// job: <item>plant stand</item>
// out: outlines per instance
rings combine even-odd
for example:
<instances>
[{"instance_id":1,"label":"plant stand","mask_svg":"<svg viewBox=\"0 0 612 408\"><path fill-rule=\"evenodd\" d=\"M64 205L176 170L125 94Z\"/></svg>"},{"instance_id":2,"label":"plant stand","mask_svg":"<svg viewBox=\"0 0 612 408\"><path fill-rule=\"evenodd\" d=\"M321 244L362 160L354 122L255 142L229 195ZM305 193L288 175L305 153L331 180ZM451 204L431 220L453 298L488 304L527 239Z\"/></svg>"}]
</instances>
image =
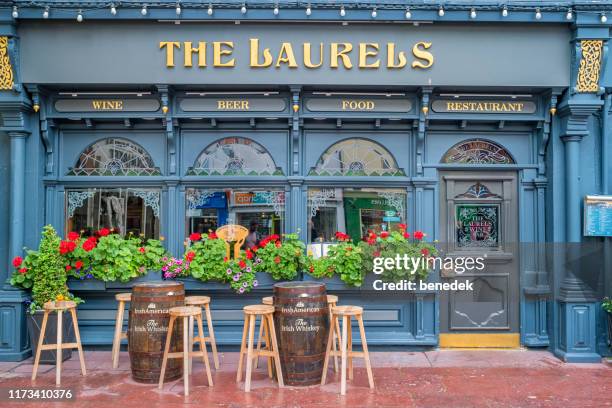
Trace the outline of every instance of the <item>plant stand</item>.
<instances>
[{"instance_id":1,"label":"plant stand","mask_svg":"<svg viewBox=\"0 0 612 408\"><path fill-rule=\"evenodd\" d=\"M33 355L36 355L38 346L44 312L38 311L33 314L28 314L27 321L29 337ZM65 313L62 317L62 337L67 342L74 342L74 332L72 320L69 313ZM56 342L57 336L57 319L48 319L45 333L44 344L50 344ZM42 350L39 364L56 364L56 350ZM72 354L72 349L62 349L62 361L69 359Z\"/></svg>"}]
</instances>

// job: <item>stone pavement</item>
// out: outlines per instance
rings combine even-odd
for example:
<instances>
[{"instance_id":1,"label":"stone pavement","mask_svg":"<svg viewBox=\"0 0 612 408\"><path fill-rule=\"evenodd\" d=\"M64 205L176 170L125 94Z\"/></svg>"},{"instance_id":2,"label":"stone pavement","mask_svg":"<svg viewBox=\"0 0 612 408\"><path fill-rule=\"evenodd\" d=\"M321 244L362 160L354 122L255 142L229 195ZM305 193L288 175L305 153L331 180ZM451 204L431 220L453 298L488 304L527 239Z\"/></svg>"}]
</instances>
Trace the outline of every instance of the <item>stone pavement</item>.
<instances>
[{"instance_id":1,"label":"stone pavement","mask_svg":"<svg viewBox=\"0 0 612 408\"><path fill-rule=\"evenodd\" d=\"M78 408L110 407L117 408L170 408L185 406L238 408L243 407L310 407L314 408L347 407L529 407L612 407L612 367L608 364L565 364L546 351L518 350L435 350L423 352L372 352L372 359L376 389L368 389L365 370L360 360L356 359L355 380L349 383L346 397L339 396L339 376L330 372L326 386L277 388L267 377L263 363L256 372L250 393L243 393L244 383L236 384L235 379L238 354L234 352L220 353L221 368L213 374L214 387L208 388L201 360L195 362L190 397L183 397L182 380L166 384L162 392L156 386L136 383L131 378L127 351L121 353L119 369L112 369L110 351L86 351L87 377L81 377L76 353L64 365L61 388L72 387L77 391L76 402L53 403L45 402L15 402L0 401L0 407L25 408L29 407ZM17 363L0 362L0 388L54 387L54 366L42 366L35 383L30 382L32 359Z\"/></svg>"}]
</instances>

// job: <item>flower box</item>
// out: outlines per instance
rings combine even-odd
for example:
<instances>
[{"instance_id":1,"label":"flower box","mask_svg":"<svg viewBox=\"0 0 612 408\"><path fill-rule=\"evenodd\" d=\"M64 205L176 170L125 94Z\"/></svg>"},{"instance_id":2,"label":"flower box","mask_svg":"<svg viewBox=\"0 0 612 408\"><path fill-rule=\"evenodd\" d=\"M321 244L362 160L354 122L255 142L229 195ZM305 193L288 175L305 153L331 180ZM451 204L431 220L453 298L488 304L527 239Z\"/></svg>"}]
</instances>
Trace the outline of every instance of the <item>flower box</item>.
<instances>
[{"instance_id":1,"label":"flower box","mask_svg":"<svg viewBox=\"0 0 612 408\"><path fill-rule=\"evenodd\" d=\"M147 274L138 277L127 282L122 282L112 281L106 282L106 289L131 289L136 283L140 283L154 281L158 281L162 279L160 271L148 271Z\"/></svg>"},{"instance_id":2,"label":"flower box","mask_svg":"<svg viewBox=\"0 0 612 408\"><path fill-rule=\"evenodd\" d=\"M191 276L187 277L181 277L176 280L184 283L186 291L193 290L211 290L215 291L228 290L232 290L229 283L225 283L213 281L202 281ZM263 272L256 272L256 278L258 282L258 286L253 290L270 290L277 281L273 280L270 274Z\"/></svg>"},{"instance_id":3,"label":"flower box","mask_svg":"<svg viewBox=\"0 0 612 408\"><path fill-rule=\"evenodd\" d=\"M106 290L106 283L103 281L95 279L86 279L68 278L67 281L68 288L72 291L102 291Z\"/></svg>"},{"instance_id":4,"label":"flower box","mask_svg":"<svg viewBox=\"0 0 612 408\"><path fill-rule=\"evenodd\" d=\"M326 284L326 289L332 291L360 291L361 289L360 287L350 286L343 282L338 275L335 275L330 278L323 278L319 279L315 278L309 274L305 273L303 279L304 281L319 282Z\"/></svg>"}]
</instances>

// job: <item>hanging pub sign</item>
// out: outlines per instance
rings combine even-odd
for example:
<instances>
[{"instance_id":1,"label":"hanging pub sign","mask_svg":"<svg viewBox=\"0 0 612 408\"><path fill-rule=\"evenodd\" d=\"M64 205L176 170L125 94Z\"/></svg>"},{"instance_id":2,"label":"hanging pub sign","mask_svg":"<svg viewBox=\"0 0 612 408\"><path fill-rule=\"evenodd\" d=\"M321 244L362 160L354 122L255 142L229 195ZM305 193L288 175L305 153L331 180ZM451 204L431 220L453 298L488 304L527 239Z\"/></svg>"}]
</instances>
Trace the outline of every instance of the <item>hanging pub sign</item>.
<instances>
[{"instance_id":1,"label":"hanging pub sign","mask_svg":"<svg viewBox=\"0 0 612 408\"><path fill-rule=\"evenodd\" d=\"M55 110L62 113L81 112L157 112L160 108L160 100L153 98L74 98L70 99L57 99L54 104Z\"/></svg>"},{"instance_id":2,"label":"hanging pub sign","mask_svg":"<svg viewBox=\"0 0 612 408\"><path fill-rule=\"evenodd\" d=\"M536 103L530 100L523 100L513 99L503 100L483 99L477 100L473 99L467 100L449 98L447 99L437 99L432 102L432 111L438 113L464 113L507 114L532 114L536 113L537 107Z\"/></svg>"},{"instance_id":3,"label":"hanging pub sign","mask_svg":"<svg viewBox=\"0 0 612 408\"><path fill-rule=\"evenodd\" d=\"M597 236L612 237L612 196L586 196L584 200L584 236Z\"/></svg>"},{"instance_id":4,"label":"hanging pub sign","mask_svg":"<svg viewBox=\"0 0 612 408\"><path fill-rule=\"evenodd\" d=\"M305 109L311 112L353 112L392 113L409 113L412 109L412 104L410 100L406 99L374 98L354 97L347 97L311 98L305 99Z\"/></svg>"},{"instance_id":5,"label":"hanging pub sign","mask_svg":"<svg viewBox=\"0 0 612 408\"><path fill-rule=\"evenodd\" d=\"M264 97L256 98L224 98L186 98L181 100L179 104L182 111L189 112L281 112L285 111L287 107L287 101L283 98Z\"/></svg>"}]
</instances>

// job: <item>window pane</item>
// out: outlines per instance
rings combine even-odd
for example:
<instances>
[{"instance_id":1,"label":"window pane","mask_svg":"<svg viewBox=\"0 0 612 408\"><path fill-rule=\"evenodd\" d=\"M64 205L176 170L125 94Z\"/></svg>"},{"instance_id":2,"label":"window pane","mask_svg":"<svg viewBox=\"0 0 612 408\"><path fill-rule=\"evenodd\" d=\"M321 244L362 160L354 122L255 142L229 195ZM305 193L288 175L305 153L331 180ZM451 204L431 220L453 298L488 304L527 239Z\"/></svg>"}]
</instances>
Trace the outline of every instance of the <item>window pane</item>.
<instances>
[{"instance_id":1,"label":"window pane","mask_svg":"<svg viewBox=\"0 0 612 408\"><path fill-rule=\"evenodd\" d=\"M405 223L406 203L406 192L400 189L346 188L310 188L308 192L309 212L309 225L308 238L310 242L319 241L331 241L336 231L344 232L350 235L352 239L356 241L366 236L369 231L377 232L397 230L400 223Z\"/></svg>"},{"instance_id":2,"label":"window pane","mask_svg":"<svg viewBox=\"0 0 612 408\"><path fill-rule=\"evenodd\" d=\"M279 189L274 190L240 189L227 189L223 191L208 190L191 188L186 190L186 231L190 234L194 232L207 233L227 224L234 223L248 228L251 232L245 245L253 246L261 239L272 234L283 234L284 228L285 192Z\"/></svg>"},{"instance_id":3,"label":"window pane","mask_svg":"<svg viewBox=\"0 0 612 408\"><path fill-rule=\"evenodd\" d=\"M495 248L499 246L499 206L495 204L488 205L458 204L456 207L456 234L457 246L461 248Z\"/></svg>"},{"instance_id":4,"label":"window pane","mask_svg":"<svg viewBox=\"0 0 612 408\"><path fill-rule=\"evenodd\" d=\"M160 191L151 189L97 189L76 189L66 190L66 233L72 231L83 231L84 236L89 236L101 228L115 229L121 234L144 234L146 238L159 238Z\"/></svg>"}]
</instances>

